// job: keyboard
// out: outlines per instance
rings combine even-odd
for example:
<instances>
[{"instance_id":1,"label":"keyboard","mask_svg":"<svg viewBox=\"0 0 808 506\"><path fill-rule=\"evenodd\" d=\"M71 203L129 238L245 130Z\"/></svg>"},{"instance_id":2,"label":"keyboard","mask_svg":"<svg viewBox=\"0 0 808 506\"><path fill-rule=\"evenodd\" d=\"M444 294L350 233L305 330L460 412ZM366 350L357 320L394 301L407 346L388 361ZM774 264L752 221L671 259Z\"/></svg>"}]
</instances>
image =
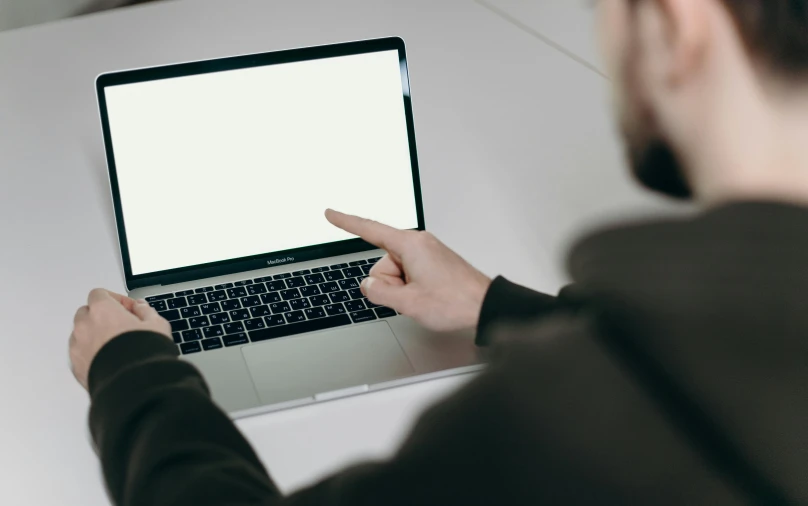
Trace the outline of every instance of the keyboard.
<instances>
[{"instance_id":1,"label":"keyboard","mask_svg":"<svg viewBox=\"0 0 808 506\"><path fill-rule=\"evenodd\" d=\"M147 297L146 301L164 318L170 322L174 341L183 355L219 349L391 317L399 314L390 308L374 304L364 297L358 286L381 256L373 259L343 263L183 291Z\"/></svg>"}]
</instances>

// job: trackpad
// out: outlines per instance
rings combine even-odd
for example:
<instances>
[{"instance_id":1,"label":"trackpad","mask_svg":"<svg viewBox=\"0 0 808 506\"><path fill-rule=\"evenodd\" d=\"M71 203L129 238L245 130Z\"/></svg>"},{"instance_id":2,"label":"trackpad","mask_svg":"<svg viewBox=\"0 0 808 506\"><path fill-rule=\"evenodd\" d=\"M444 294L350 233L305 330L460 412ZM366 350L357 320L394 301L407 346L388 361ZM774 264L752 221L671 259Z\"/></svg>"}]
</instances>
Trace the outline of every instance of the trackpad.
<instances>
[{"instance_id":1,"label":"trackpad","mask_svg":"<svg viewBox=\"0 0 808 506\"><path fill-rule=\"evenodd\" d=\"M268 404L309 397L318 394L360 385L377 383L410 375L415 372L388 324L383 321L285 338L241 348L261 402Z\"/></svg>"}]
</instances>

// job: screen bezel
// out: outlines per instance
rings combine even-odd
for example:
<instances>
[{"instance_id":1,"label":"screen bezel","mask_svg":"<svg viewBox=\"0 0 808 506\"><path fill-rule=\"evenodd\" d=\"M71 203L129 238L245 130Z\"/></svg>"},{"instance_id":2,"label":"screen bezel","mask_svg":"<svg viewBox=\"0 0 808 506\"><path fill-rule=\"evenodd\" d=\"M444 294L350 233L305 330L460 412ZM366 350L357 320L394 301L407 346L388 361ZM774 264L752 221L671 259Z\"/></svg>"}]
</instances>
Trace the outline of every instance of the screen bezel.
<instances>
[{"instance_id":1,"label":"screen bezel","mask_svg":"<svg viewBox=\"0 0 808 506\"><path fill-rule=\"evenodd\" d=\"M96 80L96 89L119 242L127 289L158 285L165 285L318 259L370 250L376 247L358 238L202 264L136 275L132 273L130 256L122 208L105 95L104 91L106 87L218 72L305 61L394 50L398 51L401 73L403 99L407 126L414 194L418 225L417 230L425 230L424 216L410 92L408 68L404 41L398 37L385 38L239 56L108 73L100 75Z\"/></svg>"}]
</instances>

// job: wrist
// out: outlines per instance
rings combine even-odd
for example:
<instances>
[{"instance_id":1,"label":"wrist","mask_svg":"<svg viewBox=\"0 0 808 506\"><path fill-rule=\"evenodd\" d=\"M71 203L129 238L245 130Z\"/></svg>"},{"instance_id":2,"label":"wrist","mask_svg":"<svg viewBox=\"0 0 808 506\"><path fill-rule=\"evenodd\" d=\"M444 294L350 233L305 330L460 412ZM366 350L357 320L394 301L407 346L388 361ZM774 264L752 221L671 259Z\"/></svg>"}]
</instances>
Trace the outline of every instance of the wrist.
<instances>
[{"instance_id":1,"label":"wrist","mask_svg":"<svg viewBox=\"0 0 808 506\"><path fill-rule=\"evenodd\" d=\"M492 279L482 273L477 271L469 292L470 296L469 312L468 319L471 328L477 328L479 321L484 301L492 283Z\"/></svg>"}]
</instances>

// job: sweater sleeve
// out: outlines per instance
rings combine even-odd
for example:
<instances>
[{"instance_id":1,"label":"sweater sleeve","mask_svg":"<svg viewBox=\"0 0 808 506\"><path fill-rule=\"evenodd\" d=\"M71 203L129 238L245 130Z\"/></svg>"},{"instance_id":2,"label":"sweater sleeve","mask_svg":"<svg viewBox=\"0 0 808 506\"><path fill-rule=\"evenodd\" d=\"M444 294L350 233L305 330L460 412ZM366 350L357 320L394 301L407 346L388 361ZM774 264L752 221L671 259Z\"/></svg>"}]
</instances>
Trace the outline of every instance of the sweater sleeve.
<instances>
[{"instance_id":1,"label":"sweater sleeve","mask_svg":"<svg viewBox=\"0 0 808 506\"><path fill-rule=\"evenodd\" d=\"M141 332L129 333L114 339L103 348L91 366L91 428L113 504L131 506L379 506L487 505L602 504L735 504L685 439L669 426L669 413L660 411L655 399L609 356L587 326L550 319L530 328L500 329L490 367L458 392L426 412L398 452L386 462L367 463L341 471L289 496L280 495L258 458L234 424L211 400L203 378L193 366L177 358L174 345L162 335Z\"/></svg>"},{"instance_id":2,"label":"sweater sleeve","mask_svg":"<svg viewBox=\"0 0 808 506\"><path fill-rule=\"evenodd\" d=\"M562 289L557 297L534 291L525 287L511 282L500 275L492 283L485 297L481 311L478 325L476 341L478 346L487 346L493 343L494 328L510 324L516 324L549 316L559 310L572 304L573 284Z\"/></svg>"}]
</instances>

